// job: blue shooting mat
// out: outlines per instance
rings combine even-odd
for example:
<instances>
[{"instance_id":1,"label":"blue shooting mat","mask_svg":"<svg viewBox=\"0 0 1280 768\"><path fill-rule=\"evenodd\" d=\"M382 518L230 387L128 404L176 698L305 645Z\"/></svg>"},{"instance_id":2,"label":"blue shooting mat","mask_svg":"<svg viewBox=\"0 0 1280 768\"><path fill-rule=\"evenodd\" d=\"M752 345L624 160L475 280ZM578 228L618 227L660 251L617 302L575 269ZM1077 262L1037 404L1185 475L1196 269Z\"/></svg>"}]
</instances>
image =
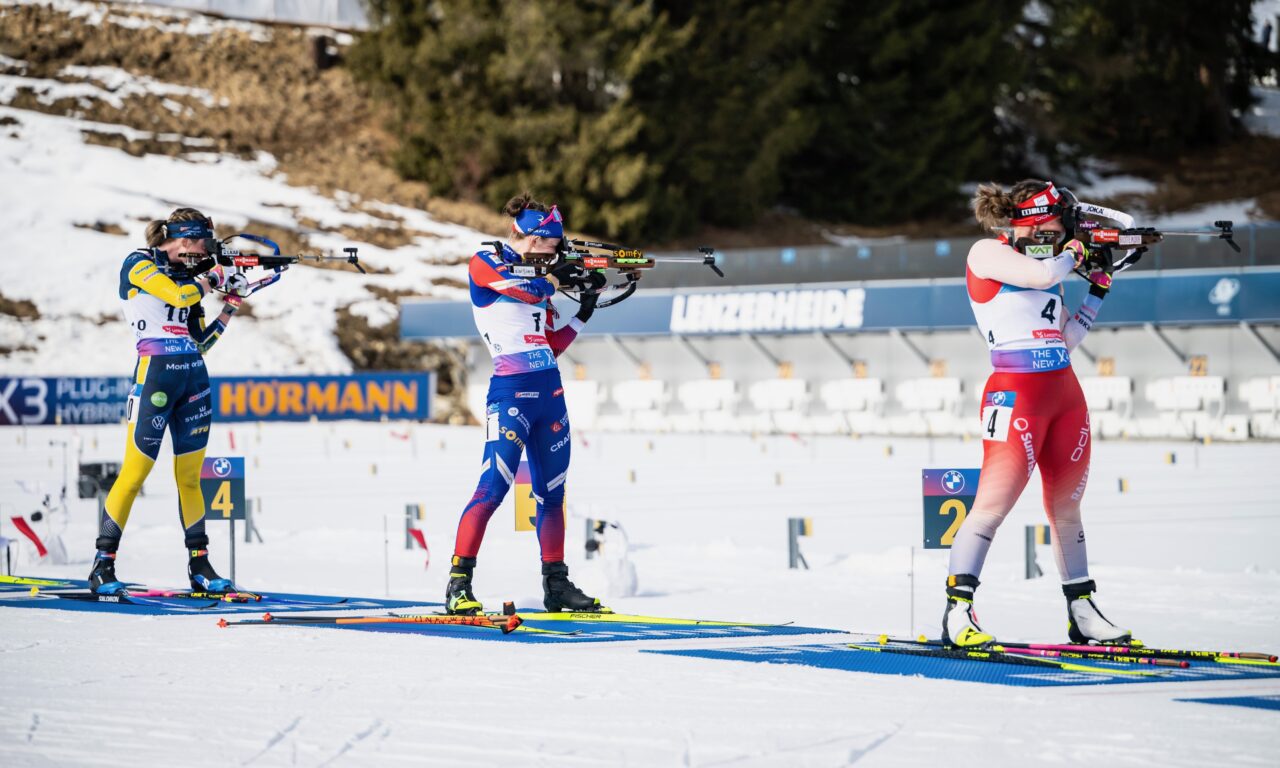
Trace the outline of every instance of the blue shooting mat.
<instances>
[{"instance_id":1,"label":"blue shooting mat","mask_svg":"<svg viewBox=\"0 0 1280 768\"><path fill-rule=\"evenodd\" d=\"M1022 687L1045 687L1264 678L1280 678L1280 665L1272 666L1192 662L1188 669L1179 669L1097 661L1068 659L1063 661L1102 670L1158 672L1155 676L1119 676L1062 670L1048 665L1041 669L1027 665L928 657L904 654L857 650L842 643L783 646L768 646L713 649L648 650L644 652L746 662L797 665L818 668L886 675L896 675Z\"/></svg>"},{"instance_id":2,"label":"blue shooting mat","mask_svg":"<svg viewBox=\"0 0 1280 768\"><path fill-rule=\"evenodd\" d=\"M1244 696L1209 698L1182 698L1174 699L1175 701L1245 707L1280 711L1280 695L1264 695L1262 696Z\"/></svg>"},{"instance_id":3,"label":"blue shooting mat","mask_svg":"<svg viewBox=\"0 0 1280 768\"><path fill-rule=\"evenodd\" d=\"M151 615L228 614L261 614L265 612L281 613L299 611L393 609L440 606L436 603L366 598L347 598L336 596L322 596L288 593L272 593L261 600L240 603L208 600L177 598L145 598L140 604L59 598L56 592L41 591L38 595L18 597L9 591L9 596L0 597L0 608L31 608L67 611ZM29 591L29 586L22 589Z\"/></svg>"},{"instance_id":4,"label":"blue shooting mat","mask_svg":"<svg viewBox=\"0 0 1280 768\"><path fill-rule=\"evenodd\" d=\"M495 628L459 625L398 623L374 624L312 624L286 625L369 632L407 634L504 642L549 643L615 642L643 640L679 640L782 636L839 633L843 630L785 625L769 625L742 623L687 623L671 624L664 620L626 622L606 621L539 620L539 612L516 611L526 623L508 635Z\"/></svg>"}]
</instances>

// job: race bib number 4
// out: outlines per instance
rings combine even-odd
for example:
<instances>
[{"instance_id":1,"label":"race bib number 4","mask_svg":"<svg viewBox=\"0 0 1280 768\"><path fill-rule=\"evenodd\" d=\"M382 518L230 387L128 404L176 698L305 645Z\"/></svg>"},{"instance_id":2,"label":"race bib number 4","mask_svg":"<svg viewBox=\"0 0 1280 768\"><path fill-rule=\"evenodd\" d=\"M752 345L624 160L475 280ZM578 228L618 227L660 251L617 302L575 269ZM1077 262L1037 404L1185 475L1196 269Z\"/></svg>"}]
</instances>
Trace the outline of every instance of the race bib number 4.
<instances>
[{"instance_id":1,"label":"race bib number 4","mask_svg":"<svg viewBox=\"0 0 1280 768\"><path fill-rule=\"evenodd\" d=\"M986 394L981 414L982 424L982 436L984 440L1003 441L1007 439L1016 397L1016 393L1011 391L994 391Z\"/></svg>"}]
</instances>

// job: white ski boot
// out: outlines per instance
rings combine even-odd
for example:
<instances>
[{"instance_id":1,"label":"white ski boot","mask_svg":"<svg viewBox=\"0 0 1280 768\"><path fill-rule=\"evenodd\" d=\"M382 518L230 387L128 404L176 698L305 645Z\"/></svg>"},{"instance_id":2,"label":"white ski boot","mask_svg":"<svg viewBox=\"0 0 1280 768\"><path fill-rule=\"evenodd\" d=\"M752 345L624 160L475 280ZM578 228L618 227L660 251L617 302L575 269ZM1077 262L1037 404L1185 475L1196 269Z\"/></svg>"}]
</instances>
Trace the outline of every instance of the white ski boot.
<instances>
[{"instance_id":1,"label":"white ski boot","mask_svg":"<svg viewBox=\"0 0 1280 768\"><path fill-rule=\"evenodd\" d=\"M943 631L942 641L949 646L965 648L984 646L994 642L995 638L981 629L973 609L973 600L974 592L979 584L977 577L967 574L948 576L947 583L947 591L948 599L942 625Z\"/></svg>"},{"instance_id":2,"label":"white ski boot","mask_svg":"<svg viewBox=\"0 0 1280 768\"><path fill-rule=\"evenodd\" d=\"M1069 621L1068 626L1068 635L1072 643L1081 644L1126 645L1132 643L1132 634L1129 630L1118 627L1104 616L1093 601L1093 593L1096 589L1095 581L1089 580L1084 582L1063 585L1063 592L1067 600Z\"/></svg>"}]
</instances>

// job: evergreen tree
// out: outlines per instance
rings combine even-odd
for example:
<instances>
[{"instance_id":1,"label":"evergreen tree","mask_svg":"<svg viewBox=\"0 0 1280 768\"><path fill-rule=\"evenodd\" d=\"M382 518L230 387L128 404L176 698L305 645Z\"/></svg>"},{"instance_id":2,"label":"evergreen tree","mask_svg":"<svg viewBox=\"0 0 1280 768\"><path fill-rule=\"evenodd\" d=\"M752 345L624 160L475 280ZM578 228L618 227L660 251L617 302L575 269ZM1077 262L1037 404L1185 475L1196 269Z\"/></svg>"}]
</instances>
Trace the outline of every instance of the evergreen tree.
<instances>
[{"instance_id":1,"label":"evergreen tree","mask_svg":"<svg viewBox=\"0 0 1280 768\"><path fill-rule=\"evenodd\" d=\"M1043 38L1039 46L1028 40L1025 50L1033 66L1024 89L1024 117L1034 125L1042 148L1068 143L1084 152L1102 154L1122 152L1151 156L1170 156L1190 148L1220 145L1240 135L1239 114L1251 104L1250 84L1265 62L1265 55L1253 38L1250 0L1042 0L1047 18L1033 33Z\"/></svg>"},{"instance_id":2,"label":"evergreen tree","mask_svg":"<svg viewBox=\"0 0 1280 768\"><path fill-rule=\"evenodd\" d=\"M818 84L808 95L810 111L819 120L815 138L786 174L786 200L801 210L822 217L868 223L885 223L947 215L963 208L962 182L990 178L1003 170L1002 152L1009 137L994 108L1001 97L1020 76L1022 64L1011 42L1022 4L1021 0L985 0L960 4L927 0L889 0L871 6L838 4L823 26L813 55Z\"/></svg>"}]
</instances>

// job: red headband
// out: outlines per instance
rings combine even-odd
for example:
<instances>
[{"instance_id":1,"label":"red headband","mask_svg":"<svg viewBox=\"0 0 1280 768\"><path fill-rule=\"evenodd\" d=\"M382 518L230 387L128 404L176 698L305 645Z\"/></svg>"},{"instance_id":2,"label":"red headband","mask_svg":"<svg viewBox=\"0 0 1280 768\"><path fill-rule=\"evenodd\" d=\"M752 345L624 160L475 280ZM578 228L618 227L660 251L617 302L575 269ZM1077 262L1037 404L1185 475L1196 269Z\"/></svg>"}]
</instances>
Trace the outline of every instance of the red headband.
<instances>
[{"instance_id":1,"label":"red headband","mask_svg":"<svg viewBox=\"0 0 1280 768\"><path fill-rule=\"evenodd\" d=\"M1060 217L1062 213L1060 202L1061 196L1051 181L1047 187L1016 206L1016 214L1010 221L1011 226L1035 226Z\"/></svg>"}]
</instances>

